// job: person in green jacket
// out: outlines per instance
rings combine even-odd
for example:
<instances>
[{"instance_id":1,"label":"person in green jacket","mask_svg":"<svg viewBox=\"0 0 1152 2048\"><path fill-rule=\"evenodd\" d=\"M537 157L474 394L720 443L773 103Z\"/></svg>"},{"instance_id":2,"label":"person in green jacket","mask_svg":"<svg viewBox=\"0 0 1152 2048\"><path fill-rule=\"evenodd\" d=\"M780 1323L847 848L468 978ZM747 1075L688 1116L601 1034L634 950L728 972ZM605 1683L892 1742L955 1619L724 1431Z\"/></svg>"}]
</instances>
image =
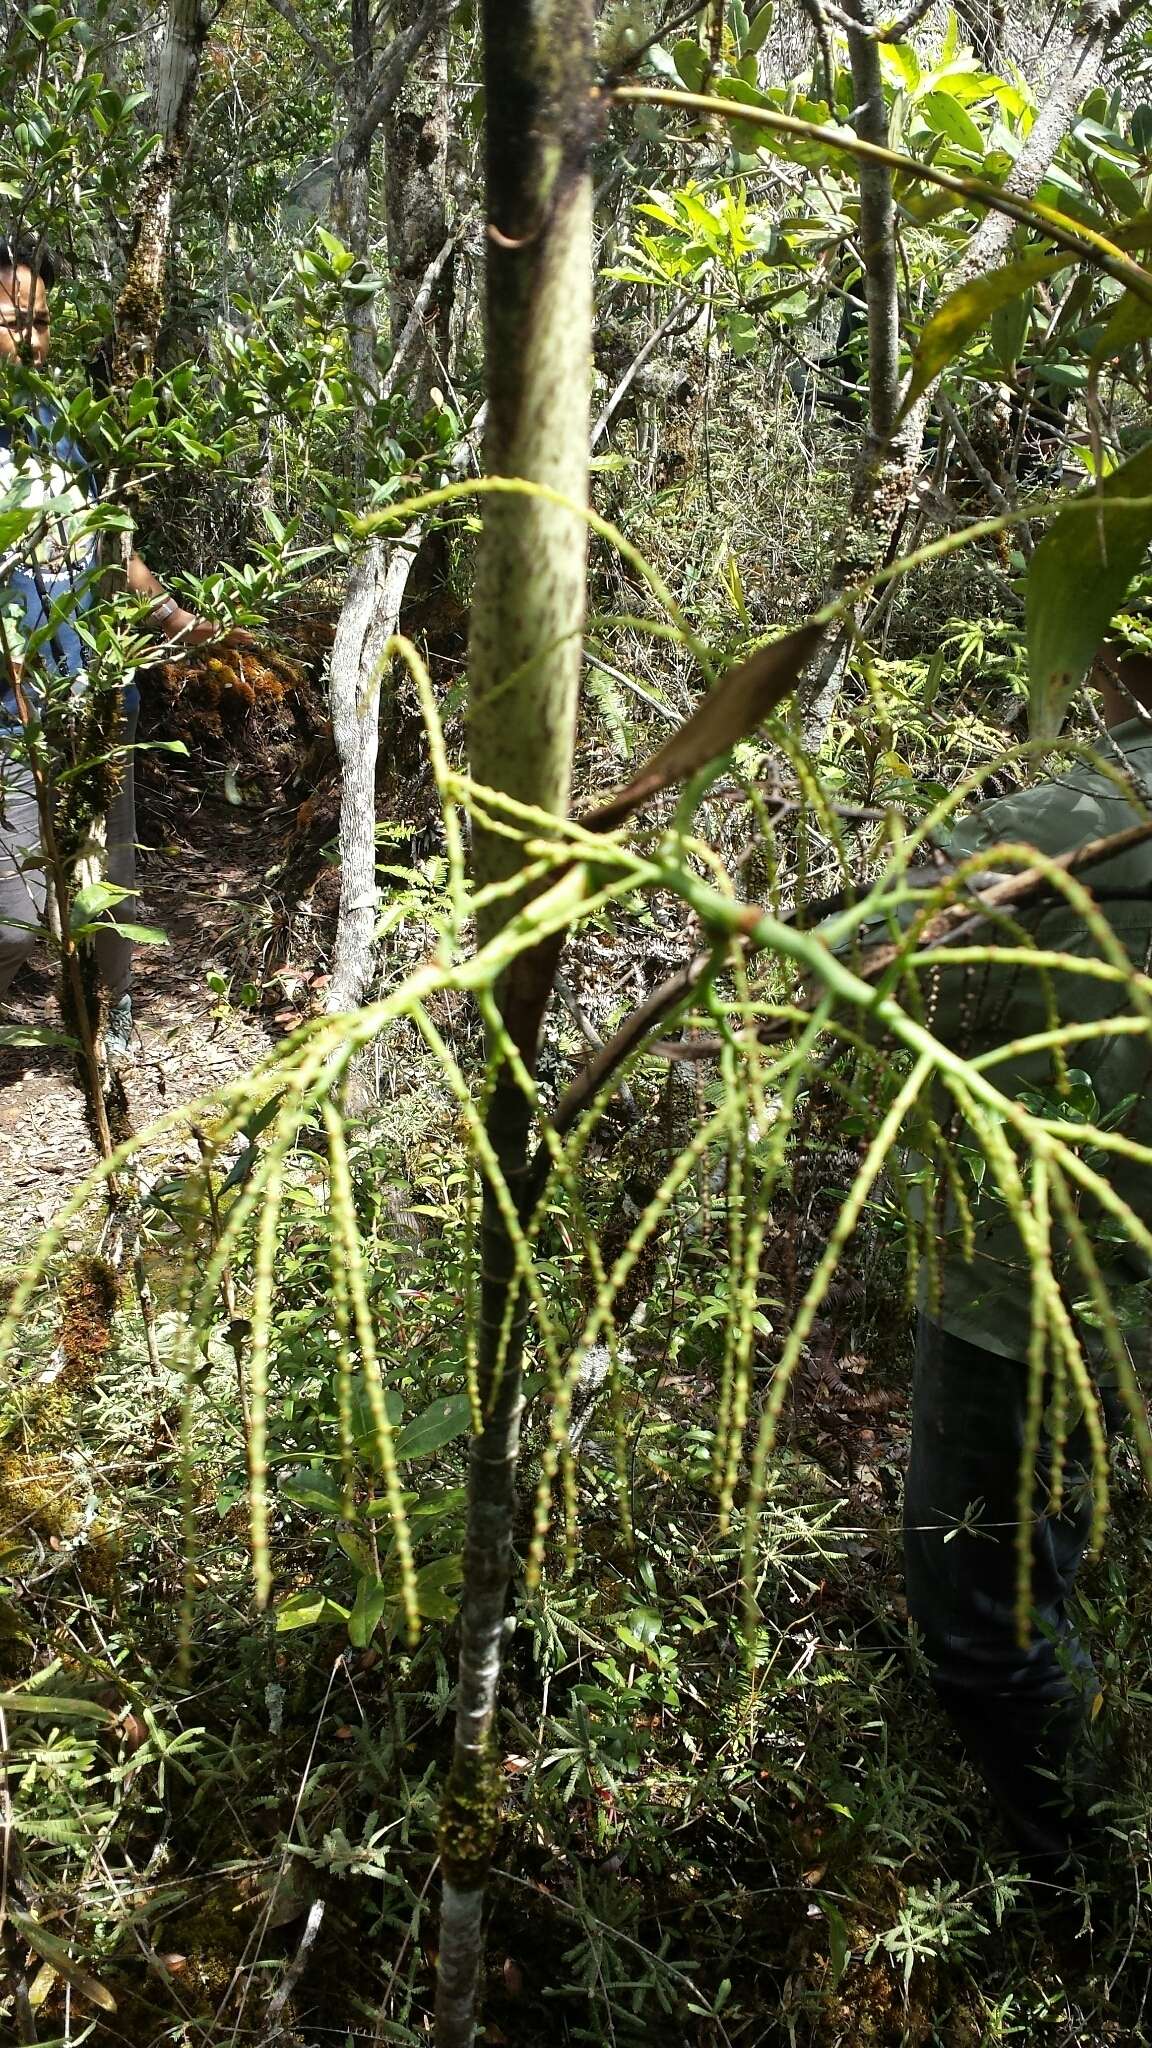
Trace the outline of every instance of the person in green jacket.
<instances>
[{"instance_id":1,"label":"person in green jacket","mask_svg":"<svg viewBox=\"0 0 1152 2048\"><path fill-rule=\"evenodd\" d=\"M1053 1447L1042 1432L1030 1531L1032 1622L1028 1643L1019 1642L1016 1618L1019 1478L1028 1404L1032 1288L1027 1254L1009 1213L986 1181L973 1197L974 1242L966 1246L947 1211L941 1223L938 1287L919 1315L905 1514L905 1558L909 1613L922 1638L936 1692L991 1791L1016 1848L1037 1875L1052 1877L1099 1845L1100 1769L1093 1756L1099 1684L1069 1613L1069 1600L1089 1535L1088 1443L1082 1417L1066 1440L1063 1506L1048 1512ZM943 850L950 862L1012 840L1055 856L1127 829L1152 815L1152 658L1104 651L1094 673L1109 731L1098 752L1114 774L1075 759L1052 780L983 806L954 831ZM1008 1096L1057 1099L1052 1053L1007 1053L1024 1037L1051 1028L1053 999L1061 1020L1098 1021L1134 1014L1130 991L1116 981L1013 965L966 967L942 968L925 1017L937 1036L969 1057L1006 1051L986 1071ZM1152 1146L1152 1036L1104 1030L1077 1043L1066 1056L1089 1120ZM1082 874L1133 965L1147 972L1152 949L1152 842L1146 841ZM1149 1272L1136 1246L1099 1213L1084 1218L1133 1363L1146 1341ZM1049 893L1018 917L1011 943L1097 959L1097 938L1067 901ZM1146 1165L1110 1152L1101 1169L1141 1220L1152 1224L1152 1178ZM1061 1282L1086 1357L1098 1365L1104 1351L1085 1283L1070 1262ZM1106 1423L1115 1428L1120 1404L1099 1374ZM973 935L977 943L1005 936L987 924Z\"/></svg>"}]
</instances>

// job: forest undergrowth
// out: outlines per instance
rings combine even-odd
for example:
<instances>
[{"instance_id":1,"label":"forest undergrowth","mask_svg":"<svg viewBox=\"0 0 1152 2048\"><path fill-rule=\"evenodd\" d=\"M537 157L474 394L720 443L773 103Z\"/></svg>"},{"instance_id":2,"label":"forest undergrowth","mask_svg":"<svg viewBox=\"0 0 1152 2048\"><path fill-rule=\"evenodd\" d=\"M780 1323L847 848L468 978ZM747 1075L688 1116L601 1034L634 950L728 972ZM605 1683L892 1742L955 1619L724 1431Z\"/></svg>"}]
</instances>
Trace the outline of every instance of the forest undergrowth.
<instances>
[{"instance_id":1,"label":"forest undergrowth","mask_svg":"<svg viewBox=\"0 0 1152 2048\"><path fill-rule=\"evenodd\" d=\"M869 1226L870 1252L822 1328L807 1397L776 1461L758 1558L759 1634L750 1666L741 1618L740 1529L721 1537L709 1488L713 1300L705 1228L689 1209L663 1246L629 1339L624 1421L634 1545L620 1538L610 1440L594 1399L578 1423L582 1539L572 1573L554 1553L538 1592L516 1595L509 1648L502 1842L489 1946L488 2041L914 2043L1141 2041L1152 1956L1133 1913L1147 1858L1152 1532L1134 1473L1121 1482L1108 1558L1088 1575L1079 1601L1125 1766L1115 1805L1119 1881L1110 1918L1086 1900L1055 1926L997 1838L978 1784L958 1758L932 1700L903 1614L896 1521L907 1435L908 1339L882 1215ZM419 1220L380 1202L381 1141L362 1133L353 1152L378 1262L397 1261L388 1313L405 1319L407 1439L399 1437L426 1619L418 1648L405 1649L398 1607L368 1647L355 1619L365 1555L389 1578L367 1463L351 1520L342 1517L329 1462L336 1435L323 1232L306 1151L293 1172L273 1358L272 1453L277 1607L251 1620L244 1450L229 1335L222 1330L197 1373L188 1416L179 1377L150 1374L138 1325L99 1263L72 1256L28 1333L22 1376L3 1403L7 1596L0 1611L6 1749L19 1807L17 1866L35 1870L41 1919L59 1938L31 1989L42 2027L101 2042L420 2041L431 1991L435 1791L446 1758L465 1427L449 1358L462 1274L443 1254L460 1211L426 1155ZM194 1532L194 1651L182 1672L174 1643L189 1522Z\"/></svg>"},{"instance_id":2,"label":"forest undergrowth","mask_svg":"<svg viewBox=\"0 0 1152 2048\"><path fill-rule=\"evenodd\" d=\"M373 1468L371 1415L343 1377L329 1270L327 1185L320 1130L303 1129L287 1165L269 1354L271 1613L252 1618L243 1372L254 1242L246 1231L208 1343L188 1375L175 1369L182 1247L203 1220L194 1176L177 1155L151 1187L144 1241L158 1301L160 1369L150 1368L137 1312L83 1232L59 1254L22 1332L19 1371L2 1393L4 1565L0 1673L19 1877L34 1874L40 1968L30 1987L39 2039L125 2043L423 2041L434 1977L437 1790L448 1760L465 1465L469 1172L436 1067L403 1022L381 1044L381 1103L349 1132L352 1180L414 1549L423 1635L405 1643L394 1540ZM904 1611L898 1539L911 1352L900 1206L878 1188L811 1335L756 1538L756 1640L744 1628L741 1511L723 1531L710 1481L727 1305L724 1154L689 1179L616 1306L622 1341L612 1382L591 1355L573 1411L578 1541L554 1537L536 1590L518 1578L508 1637L501 1823L486 1985L486 2041L853 2044L1120 2043L1143 2041L1152 1952L1137 1910L1149 1858L1152 1528L1130 1453L1121 1447L1110 1546L1078 1594L1122 1771L1114 1783L1117 1877L1112 1899L1051 1902L1017 1870L936 1709ZM765 1249L754 1373L764 1383L855 1168L857 1142L841 1107L812 1084ZM654 1063L600 1130L593 1225L609 1263L720 1083L708 1068ZM890 746L846 704L828 745L853 797L931 803L942 768L920 658L894 655L883 676ZM419 958L444 867L412 818L385 873L398 906L395 964ZM1011 702L1011 644L992 637L975 700L948 706L956 769L992 752ZM545 1261L559 1324L574 1340L591 1297L579 1241L558 1207ZM568 987L627 988L636 950L595 929L572 948ZM205 1012L258 999L246 926L232 966L200 990ZM561 1076L587 1053L575 1003L560 1006L541 1073ZM526 1558L546 1419L529 1406L517 1552ZM435 1014L463 1060L479 1052L466 1007L445 993ZM338 1479L343 1399L361 1456L351 1497ZM654 922L642 979L657 978L683 934ZM219 1169L222 1214L244 1184L242 1145ZM231 765L202 744L192 772L212 786Z\"/></svg>"}]
</instances>

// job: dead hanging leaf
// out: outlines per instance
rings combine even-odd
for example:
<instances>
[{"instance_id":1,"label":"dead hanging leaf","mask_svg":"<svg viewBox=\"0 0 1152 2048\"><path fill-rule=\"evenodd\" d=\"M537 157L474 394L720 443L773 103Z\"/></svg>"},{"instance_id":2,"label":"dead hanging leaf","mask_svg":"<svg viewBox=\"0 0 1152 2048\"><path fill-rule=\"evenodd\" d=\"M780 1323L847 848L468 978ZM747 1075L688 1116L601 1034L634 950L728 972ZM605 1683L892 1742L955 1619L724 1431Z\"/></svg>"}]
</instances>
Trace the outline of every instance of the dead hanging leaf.
<instances>
[{"instance_id":1,"label":"dead hanging leaf","mask_svg":"<svg viewBox=\"0 0 1152 2048\"><path fill-rule=\"evenodd\" d=\"M629 784L579 820L585 829L606 832L616 828L653 796L690 778L751 733L789 695L823 635L823 627L808 624L761 649L727 673L670 739L652 755Z\"/></svg>"},{"instance_id":2,"label":"dead hanging leaf","mask_svg":"<svg viewBox=\"0 0 1152 2048\"><path fill-rule=\"evenodd\" d=\"M8 1916L19 1937L86 2001L109 2013L116 2011L116 2000L102 1983L81 1963L72 1958L64 1942L44 1928L34 1917L8 1903Z\"/></svg>"}]
</instances>

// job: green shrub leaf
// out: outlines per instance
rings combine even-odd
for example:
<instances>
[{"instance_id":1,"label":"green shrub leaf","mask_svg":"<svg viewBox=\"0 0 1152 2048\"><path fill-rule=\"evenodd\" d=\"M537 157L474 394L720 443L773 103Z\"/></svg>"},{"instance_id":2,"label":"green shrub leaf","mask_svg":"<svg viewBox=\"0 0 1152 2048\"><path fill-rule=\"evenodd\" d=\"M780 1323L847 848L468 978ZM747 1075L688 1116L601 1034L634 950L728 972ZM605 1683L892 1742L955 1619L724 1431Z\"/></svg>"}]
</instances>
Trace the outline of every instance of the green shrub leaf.
<instances>
[{"instance_id":1,"label":"green shrub leaf","mask_svg":"<svg viewBox=\"0 0 1152 2048\"><path fill-rule=\"evenodd\" d=\"M1067 256L1036 252L976 279L951 294L923 328L914 356L910 381L901 412L901 418L958 354L965 344L998 310L1038 281L1067 266Z\"/></svg>"},{"instance_id":2,"label":"green shrub leaf","mask_svg":"<svg viewBox=\"0 0 1152 2048\"><path fill-rule=\"evenodd\" d=\"M1152 537L1152 442L1103 481L1082 494L1061 511L1031 560L1027 586L1027 637L1030 678L1030 728L1033 738L1050 741L1058 735L1065 713L1134 577Z\"/></svg>"}]
</instances>

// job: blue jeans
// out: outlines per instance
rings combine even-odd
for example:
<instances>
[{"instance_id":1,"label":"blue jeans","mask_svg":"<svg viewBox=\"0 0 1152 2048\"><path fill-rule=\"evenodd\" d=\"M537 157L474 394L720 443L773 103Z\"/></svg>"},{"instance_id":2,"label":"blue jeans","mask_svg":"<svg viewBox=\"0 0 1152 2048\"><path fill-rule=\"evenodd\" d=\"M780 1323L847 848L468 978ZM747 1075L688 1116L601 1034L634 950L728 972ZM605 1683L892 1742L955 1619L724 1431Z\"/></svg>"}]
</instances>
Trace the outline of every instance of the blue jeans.
<instances>
[{"instance_id":1,"label":"blue jeans","mask_svg":"<svg viewBox=\"0 0 1152 2048\"><path fill-rule=\"evenodd\" d=\"M1041 1441L1030 1524L1032 1621L1026 1646L1016 1637L1016 1594L1019 1470L1026 1414L1027 1367L944 1332L922 1315L918 1330L911 1447L905 1499L905 1564L909 1612L922 1636L937 1694L986 1782L1017 1847L1027 1855L1055 1859L1071 1853L1090 1831L1087 1810L1097 1792L1091 1781L1089 1730L1097 1677L1068 1613L1069 1598L1088 1540L1091 1516L1086 1434L1081 1421L1066 1443L1063 1512L1047 1514L1051 1447ZM1119 1420L1116 1403L1105 1403L1109 1428Z\"/></svg>"},{"instance_id":2,"label":"blue jeans","mask_svg":"<svg viewBox=\"0 0 1152 2048\"><path fill-rule=\"evenodd\" d=\"M41 863L40 822L33 778L20 729L0 726L0 1000L38 942L46 905L47 877ZM135 738L137 713L134 703L124 714L117 743L130 750L122 758L119 785L107 809L107 880L132 892L135 884L136 837L132 746ZM96 966L109 1005L130 993L133 944L109 925L95 939ZM132 893L117 907L119 915L131 923L139 917Z\"/></svg>"}]
</instances>

